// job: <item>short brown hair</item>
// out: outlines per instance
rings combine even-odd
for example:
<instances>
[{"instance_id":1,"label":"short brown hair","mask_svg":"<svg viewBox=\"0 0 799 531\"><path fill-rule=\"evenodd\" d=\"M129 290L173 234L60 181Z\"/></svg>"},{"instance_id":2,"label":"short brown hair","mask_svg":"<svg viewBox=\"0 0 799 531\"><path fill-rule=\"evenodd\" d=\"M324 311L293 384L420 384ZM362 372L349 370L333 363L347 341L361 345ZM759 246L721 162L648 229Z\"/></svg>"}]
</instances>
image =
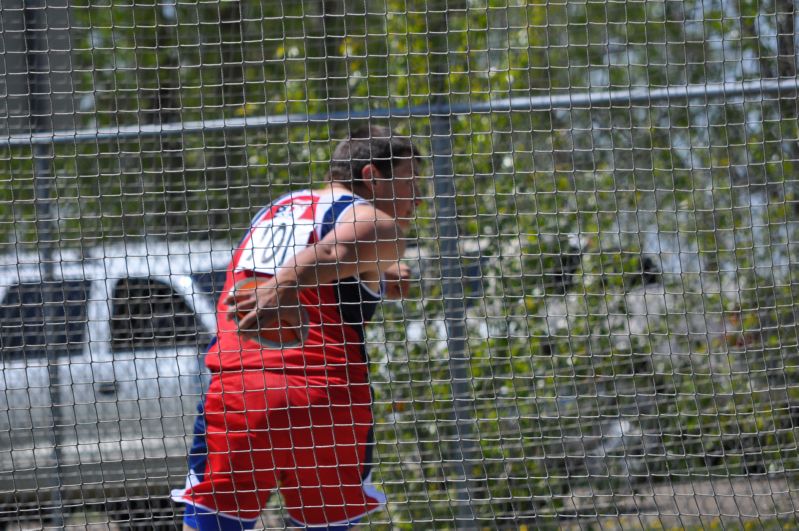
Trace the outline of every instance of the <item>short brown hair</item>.
<instances>
[{"instance_id":1,"label":"short brown hair","mask_svg":"<svg viewBox=\"0 0 799 531\"><path fill-rule=\"evenodd\" d=\"M409 137L396 134L388 127L374 125L354 130L348 139L341 142L334 149L331 160L328 180L345 184L351 188L358 185L362 178L362 169L371 163L385 176L391 179L394 166L403 160L414 159L419 160L419 152Z\"/></svg>"}]
</instances>

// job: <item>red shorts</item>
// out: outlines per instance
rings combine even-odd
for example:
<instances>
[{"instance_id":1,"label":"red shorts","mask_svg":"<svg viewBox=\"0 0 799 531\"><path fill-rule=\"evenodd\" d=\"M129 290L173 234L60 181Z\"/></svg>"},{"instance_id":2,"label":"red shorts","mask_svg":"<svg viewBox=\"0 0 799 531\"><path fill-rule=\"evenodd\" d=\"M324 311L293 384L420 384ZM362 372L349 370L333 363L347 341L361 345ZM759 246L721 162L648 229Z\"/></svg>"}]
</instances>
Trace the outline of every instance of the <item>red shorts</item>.
<instances>
[{"instance_id":1,"label":"red shorts","mask_svg":"<svg viewBox=\"0 0 799 531\"><path fill-rule=\"evenodd\" d=\"M275 489L280 491L289 516L299 524L309 526L346 525L381 507L386 498L370 484L373 445L372 432L371 392L368 384L351 384L343 378L296 376L260 371L216 373L206 395L204 415L206 454L196 440L190 458L190 474L185 491L173 491L173 498L201 510L219 512L219 516L248 523L255 520Z\"/></svg>"}]
</instances>

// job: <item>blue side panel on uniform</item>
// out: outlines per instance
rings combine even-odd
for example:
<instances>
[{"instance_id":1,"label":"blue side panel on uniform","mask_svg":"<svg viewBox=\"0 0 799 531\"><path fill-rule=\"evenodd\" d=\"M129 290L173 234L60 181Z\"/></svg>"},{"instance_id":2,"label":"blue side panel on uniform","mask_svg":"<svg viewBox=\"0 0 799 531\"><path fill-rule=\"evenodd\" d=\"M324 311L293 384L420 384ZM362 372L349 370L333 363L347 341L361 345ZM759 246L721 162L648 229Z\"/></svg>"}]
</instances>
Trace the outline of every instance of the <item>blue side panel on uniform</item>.
<instances>
[{"instance_id":1,"label":"blue side panel on uniform","mask_svg":"<svg viewBox=\"0 0 799 531\"><path fill-rule=\"evenodd\" d=\"M192 445L188 454L188 463L187 488L192 485L203 481L208 457L208 451L206 439L206 434L207 428L204 413L204 400L202 397L197 404L197 416L194 423L193 430L193 438ZM198 519L197 508L193 505L187 503L184 514L184 524L196 529L200 529ZM217 340L215 337L208 346L208 352L216 344ZM240 527L234 529L240 529Z\"/></svg>"},{"instance_id":2,"label":"blue side panel on uniform","mask_svg":"<svg viewBox=\"0 0 799 531\"><path fill-rule=\"evenodd\" d=\"M201 397L197 406L197 416L194 423L192 445L189 452L188 461L189 474L188 479L191 482L195 481L198 482L202 481L205 471L208 451L206 441L206 425L204 413L204 397ZM207 347L206 353L210 351L217 343L217 338L214 338Z\"/></svg>"},{"instance_id":3,"label":"blue side panel on uniform","mask_svg":"<svg viewBox=\"0 0 799 531\"><path fill-rule=\"evenodd\" d=\"M348 208L355 203L355 197L346 195L340 197L331 204L329 208L325 213L323 217L320 233L321 238L323 238L334 228L339 216Z\"/></svg>"},{"instance_id":4,"label":"blue side panel on uniform","mask_svg":"<svg viewBox=\"0 0 799 531\"><path fill-rule=\"evenodd\" d=\"M203 480L208 455L208 451L205 437L206 431L206 424L204 414L204 403L200 401L197 407L198 415L195 420L193 434L194 435L188 458L188 464L190 477L195 476L198 482Z\"/></svg>"}]
</instances>

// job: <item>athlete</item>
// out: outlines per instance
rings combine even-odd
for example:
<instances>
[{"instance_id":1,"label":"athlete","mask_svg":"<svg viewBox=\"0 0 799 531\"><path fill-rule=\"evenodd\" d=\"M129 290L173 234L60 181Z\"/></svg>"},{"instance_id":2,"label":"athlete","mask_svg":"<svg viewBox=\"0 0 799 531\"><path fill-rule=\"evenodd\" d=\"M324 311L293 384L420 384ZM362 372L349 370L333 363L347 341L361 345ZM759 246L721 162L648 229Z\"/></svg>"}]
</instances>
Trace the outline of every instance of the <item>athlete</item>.
<instances>
[{"instance_id":1,"label":"athlete","mask_svg":"<svg viewBox=\"0 0 799 531\"><path fill-rule=\"evenodd\" d=\"M341 142L333 152L327 185L323 189L294 191L274 201L254 218L251 227L234 254L217 310L218 335L205 357L213 379L199 409L185 490L172 491L173 499L186 505L183 530L252 529L273 490L279 490L292 526L344 530L384 504L386 498L370 482L373 446L371 401L364 330L382 296L399 296L407 289L408 269L398 264L404 252L404 237L419 199L418 175L419 155L411 140L374 125ZM280 343L264 340L267 333L280 328L296 341ZM254 281L255 287L236 289Z\"/></svg>"}]
</instances>

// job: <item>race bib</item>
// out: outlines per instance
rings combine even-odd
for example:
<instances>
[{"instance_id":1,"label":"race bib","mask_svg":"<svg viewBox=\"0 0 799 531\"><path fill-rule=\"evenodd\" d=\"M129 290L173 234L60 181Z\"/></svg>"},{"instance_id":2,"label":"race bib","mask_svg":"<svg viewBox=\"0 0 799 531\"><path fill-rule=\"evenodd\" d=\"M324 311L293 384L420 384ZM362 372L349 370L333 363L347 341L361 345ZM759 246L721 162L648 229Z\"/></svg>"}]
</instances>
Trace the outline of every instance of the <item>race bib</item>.
<instances>
[{"instance_id":1,"label":"race bib","mask_svg":"<svg viewBox=\"0 0 799 531\"><path fill-rule=\"evenodd\" d=\"M272 218L264 220L251 230L250 237L242 246L242 251L236 266L236 271L247 270L269 275L274 275L279 267L283 265L297 253L307 246L314 230L314 217L307 214L311 207L308 203L283 205Z\"/></svg>"}]
</instances>

